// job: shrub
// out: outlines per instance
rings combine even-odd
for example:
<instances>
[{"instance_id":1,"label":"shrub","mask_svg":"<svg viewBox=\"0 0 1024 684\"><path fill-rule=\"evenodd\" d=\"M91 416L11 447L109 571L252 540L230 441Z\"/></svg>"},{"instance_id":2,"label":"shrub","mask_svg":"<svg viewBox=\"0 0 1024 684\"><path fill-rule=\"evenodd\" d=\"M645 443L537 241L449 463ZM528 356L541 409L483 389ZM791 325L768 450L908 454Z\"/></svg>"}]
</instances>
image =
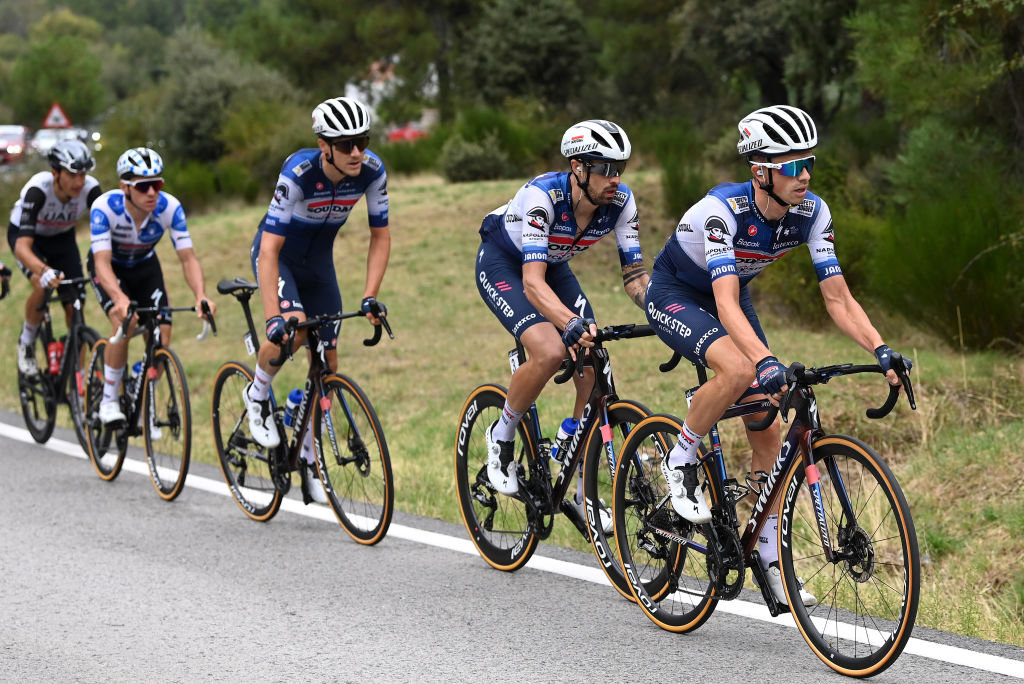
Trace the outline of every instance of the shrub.
<instances>
[{"instance_id":1,"label":"shrub","mask_svg":"<svg viewBox=\"0 0 1024 684\"><path fill-rule=\"evenodd\" d=\"M487 133L480 142L466 140L460 135L451 136L443 145L439 161L439 170L450 182L459 182L495 179L504 176L509 164L508 156L500 146L496 136Z\"/></svg>"},{"instance_id":2,"label":"shrub","mask_svg":"<svg viewBox=\"0 0 1024 684\"><path fill-rule=\"evenodd\" d=\"M662 170L662 187L666 214L678 218L693 204L707 193L712 184L705 173L703 156L704 142L692 123L682 118L661 119L643 123L627 130L630 136L634 155L653 152Z\"/></svg>"}]
</instances>

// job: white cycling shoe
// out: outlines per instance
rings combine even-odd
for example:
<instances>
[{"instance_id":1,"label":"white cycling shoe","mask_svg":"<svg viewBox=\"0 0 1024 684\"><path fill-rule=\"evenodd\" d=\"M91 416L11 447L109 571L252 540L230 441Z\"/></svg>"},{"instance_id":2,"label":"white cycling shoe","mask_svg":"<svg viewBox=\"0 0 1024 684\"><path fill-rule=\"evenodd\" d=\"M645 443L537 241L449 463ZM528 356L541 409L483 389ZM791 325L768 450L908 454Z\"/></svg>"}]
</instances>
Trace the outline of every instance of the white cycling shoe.
<instances>
[{"instance_id":1,"label":"white cycling shoe","mask_svg":"<svg viewBox=\"0 0 1024 684\"><path fill-rule=\"evenodd\" d=\"M661 470L669 487L671 502L674 510L685 519L694 524L703 524L711 521L711 515L698 481L696 464L669 468L667 455L661 462Z\"/></svg>"},{"instance_id":2,"label":"white cycling shoe","mask_svg":"<svg viewBox=\"0 0 1024 684\"><path fill-rule=\"evenodd\" d=\"M768 584L776 601L783 605L789 606L778 561L769 564L765 571L768 580ZM798 577L798 583L801 603L806 607L811 607L817 605L817 600L815 596L804 589L804 582ZM756 575L754 575L754 583L757 585Z\"/></svg>"},{"instance_id":3,"label":"white cycling shoe","mask_svg":"<svg viewBox=\"0 0 1024 684\"><path fill-rule=\"evenodd\" d=\"M107 425L126 422L126 417L122 410L118 400L106 402L101 402L99 409L99 419L103 425Z\"/></svg>"},{"instance_id":4,"label":"white cycling shoe","mask_svg":"<svg viewBox=\"0 0 1024 684\"><path fill-rule=\"evenodd\" d=\"M243 389L243 399L246 408L251 435L256 442L267 448L274 448L280 444L280 436L272 416L269 399L260 401L251 399L249 395L250 384Z\"/></svg>"},{"instance_id":5,"label":"white cycling shoe","mask_svg":"<svg viewBox=\"0 0 1024 684\"><path fill-rule=\"evenodd\" d=\"M613 533L614 529L614 524L610 509L606 505L602 498L599 510L599 517L601 524L603 533L609 535ZM574 496L568 500L575 510L580 519L589 525L589 520L587 515L585 502L581 501L577 503Z\"/></svg>"},{"instance_id":6,"label":"white cycling shoe","mask_svg":"<svg viewBox=\"0 0 1024 684\"><path fill-rule=\"evenodd\" d=\"M513 496L518 490L517 465L513 459L514 441L500 441L492 439L492 431L496 424L496 422L485 431L485 439L488 452L487 470L489 481L499 493Z\"/></svg>"}]
</instances>

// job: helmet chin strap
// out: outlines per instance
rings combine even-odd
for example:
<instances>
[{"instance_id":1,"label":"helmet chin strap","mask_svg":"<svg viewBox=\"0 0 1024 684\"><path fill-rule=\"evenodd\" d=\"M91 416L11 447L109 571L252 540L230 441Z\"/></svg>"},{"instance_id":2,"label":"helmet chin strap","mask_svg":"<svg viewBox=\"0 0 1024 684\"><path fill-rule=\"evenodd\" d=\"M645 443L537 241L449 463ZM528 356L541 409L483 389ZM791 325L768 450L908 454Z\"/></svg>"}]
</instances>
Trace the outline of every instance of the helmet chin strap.
<instances>
[{"instance_id":1,"label":"helmet chin strap","mask_svg":"<svg viewBox=\"0 0 1024 684\"><path fill-rule=\"evenodd\" d=\"M592 205L597 206L598 204L590 194L589 189L589 183L591 174L589 165L587 166L581 162L581 166L586 169L586 175L585 180L581 180L573 171L573 177L575 178L577 185L581 190L583 194ZM578 206L579 201L573 206L574 210ZM579 200L582 201L582 196Z\"/></svg>"},{"instance_id":2,"label":"helmet chin strap","mask_svg":"<svg viewBox=\"0 0 1024 684\"><path fill-rule=\"evenodd\" d=\"M758 182L759 187L767 193L770 198L775 200L780 206L789 207L795 206L785 201L774 192L774 184L772 174L772 169L761 168L767 171L767 183Z\"/></svg>"},{"instance_id":3,"label":"helmet chin strap","mask_svg":"<svg viewBox=\"0 0 1024 684\"><path fill-rule=\"evenodd\" d=\"M333 146L328 142L328 147L330 151L330 154L324 153L324 155L329 164L335 168L343 177L346 175L344 171L337 166L334 161L334 151Z\"/></svg>"}]
</instances>

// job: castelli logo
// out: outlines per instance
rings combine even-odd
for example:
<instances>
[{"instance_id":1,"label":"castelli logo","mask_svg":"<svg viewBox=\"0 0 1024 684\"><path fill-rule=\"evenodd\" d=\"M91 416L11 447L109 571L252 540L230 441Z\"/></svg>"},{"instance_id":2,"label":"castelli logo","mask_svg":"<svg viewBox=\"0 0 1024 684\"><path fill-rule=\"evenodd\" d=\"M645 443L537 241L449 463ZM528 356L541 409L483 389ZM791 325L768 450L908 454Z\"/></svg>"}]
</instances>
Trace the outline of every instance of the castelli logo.
<instances>
[{"instance_id":1,"label":"castelli logo","mask_svg":"<svg viewBox=\"0 0 1024 684\"><path fill-rule=\"evenodd\" d=\"M320 182L317 182L315 188L318 192L319 191L324 189L324 185Z\"/></svg>"},{"instance_id":2,"label":"castelli logo","mask_svg":"<svg viewBox=\"0 0 1024 684\"><path fill-rule=\"evenodd\" d=\"M561 219L564 221L568 221L569 217L567 212L563 212L562 216L561 214Z\"/></svg>"},{"instance_id":3,"label":"castelli logo","mask_svg":"<svg viewBox=\"0 0 1024 684\"><path fill-rule=\"evenodd\" d=\"M757 233L757 227L754 225L750 225L747 230L749 236L754 237Z\"/></svg>"}]
</instances>

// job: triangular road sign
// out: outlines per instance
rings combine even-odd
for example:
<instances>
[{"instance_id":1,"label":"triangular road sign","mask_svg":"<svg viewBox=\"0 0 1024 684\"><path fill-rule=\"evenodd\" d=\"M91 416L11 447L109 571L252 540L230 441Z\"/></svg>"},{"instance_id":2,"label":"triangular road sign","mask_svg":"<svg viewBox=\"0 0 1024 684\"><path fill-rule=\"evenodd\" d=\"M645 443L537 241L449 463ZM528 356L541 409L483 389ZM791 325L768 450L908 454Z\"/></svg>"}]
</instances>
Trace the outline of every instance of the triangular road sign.
<instances>
[{"instance_id":1,"label":"triangular road sign","mask_svg":"<svg viewBox=\"0 0 1024 684\"><path fill-rule=\"evenodd\" d=\"M44 120L42 128L66 128L71 126L71 122L64 111L58 103L54 102L51 106Z\"/></svg>"}]
</instances>

